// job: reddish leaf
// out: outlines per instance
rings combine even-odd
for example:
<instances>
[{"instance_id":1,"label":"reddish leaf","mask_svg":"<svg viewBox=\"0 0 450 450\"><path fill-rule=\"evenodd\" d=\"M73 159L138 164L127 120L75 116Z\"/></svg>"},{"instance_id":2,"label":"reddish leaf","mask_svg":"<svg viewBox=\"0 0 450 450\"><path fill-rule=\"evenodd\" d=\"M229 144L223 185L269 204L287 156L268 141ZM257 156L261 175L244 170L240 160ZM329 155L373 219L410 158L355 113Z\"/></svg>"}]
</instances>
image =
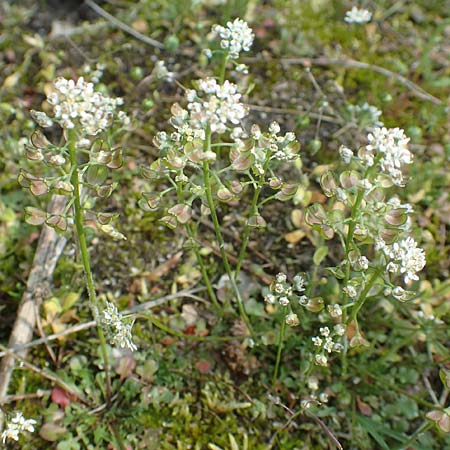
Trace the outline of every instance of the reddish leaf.
<instances>
[{"instance_id":1,"label":"reddish leaf","mask_svg":"<svg viewBox=\"0 0 450 450\"><path fill-rule=\"evenodd\" d=\"M70 394L66 392L66 391L59 387L56 387L52 390L51 394L51 398L53 402L64 408L70 404L72 400Z\"/></svg>"},{"instance_id":2,"label":"reddish leaf","mask_svg":"<svg viewBox=\"0 0 450 450\"><path fill-rule=\"evenodd\" d=\"M200 360L195 363L196 368L198 369L200 373L205 374L209 373L210 372L212 368L212 364L208 361L204 360Z\"/></svg>"}]
</instances>

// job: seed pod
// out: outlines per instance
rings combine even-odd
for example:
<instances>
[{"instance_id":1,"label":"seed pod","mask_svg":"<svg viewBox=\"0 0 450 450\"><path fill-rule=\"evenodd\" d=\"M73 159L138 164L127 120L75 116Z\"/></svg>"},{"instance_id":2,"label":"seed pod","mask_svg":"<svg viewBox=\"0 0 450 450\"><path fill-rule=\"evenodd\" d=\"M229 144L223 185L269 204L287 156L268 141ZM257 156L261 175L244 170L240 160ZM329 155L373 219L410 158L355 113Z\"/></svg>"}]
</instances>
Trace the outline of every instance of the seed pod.
<instances>
[{"instance_id":1,"label":"seed pod","mask_svg":"<svg viewBox=\"0 0 450 450\"><path fill-rule=\"evenodd\" d=\"M341 186L345 189L350 189L358 185L359 182L361 178L360 174L358 172L351 170L353 171L346 171L342 172L339 178Z\"/></svg>"},{"instance_id":2,"label":"seed pod","mask_svg":"<svg viewBox=\"0 0 450 450\"><path fill-rule=\"evenodd\" d=\"M32 145L38 149L45 149L51 144L50 142L43 133L39 130L35 130L31 136L31 141Z\"/></svg>"},{"instance_id":3,"label":"seed pod","mask_svg":"<svg viewBox=\"0 0 450 450\"><path fill-rule=\"evenodd\" d=\"M279 192L276 193L275 198L281 201L287 201L291 199L295 194L298 188L298 186L294 184L284 184Z\"/></svg>"},{"instance_id":4,"label":"seed pod","mask_svg":"<svg viewBox=\"0 0 450 450\"><path fill-rule=\"evenodd\" d=\"M111 160L106 164L108 168L113 169L119 169L123 164L122 149L116 149L118 150L114 150L111 154Z\"/></svg>"},{"instance_id":5,"label":"seed pod","mask_svg":"<svg viewBox=\"0 0 450 450\"><path fill-rule=\"evenodd\" d=\"M185 155L189 160L190 161L197 164L201 162L202 158L203 150L203 142L198 140L194 140L194 141L186 143L184 147L183 151Z\"/></svg>"},{"instance_id":6,"label":"seed pod","mask_svg":"<svg viewBox=\"0 0 450 450\"><path fill-rule=\"evenodd\" d=\"M230 152L230 158L232 162L232 168L237 171L246 171L251 167L254 162L254 156L249 152L242 152L237 149L232 149Z\"/></svg>"},{"instance_id":7,"label":"seed pod","mask_svg":"<svg viewBox=\"0 0 450 450\"><path fill-rule=\"evenodd\" d=\"M170 169L177 170L181 169L185 167L185 162L184 158L181 157L178 152L172 149L170 150L169 150L166 157L166 161L167 165Z\"/></svg>"},{"instance_id":8,"label":"seed pod","mask_svg":"<svg viewBox=\"0 0 450 450\"><path fill-rule=\"evenodd\" d=\"M52 215L46 220L46 224L51 227L58 230L62 231L66 231L67 229L67 222L66 218L60 215Z\"/></svg>"},{"instance_id":9,"label":"seed pod","mask_svg":"<svg viewBox=\"0 0 450 450\"><path fill-rule=\"evenodd\" d=\"M97 195L101 198L108 198L112 193L117 186L117 183L106 184L108 185L98 186L96 189L96 191Z\"/></svg>"},{"instance_id":10,"label":"seed pod","mask_svg":"<svg viewBox=\"0 0 450 450\"><path fill-rule=\"evenodd\" d=\"M106 168L102 165L96 164L89 166L86 172L86 179L88 183L95 186L100 185L102 185L106 180L108 176L108 172Z\"/></svg>"},{"instance_id":11,"label":"seed pod","mask_svg":"<svg viewBox=\"0 0 450 450\"><path fill-rule=\"evenodd\" d=\"M337 184L333 175L332 172L327 172L322 175L322 176L320 180L320 184L324 192L324 193L327 197L331 197L334 195L337 188Z\"/></svg>"},{"instance_id":12,"label":"seed pod","mask_svg":"<svg viewBox=\"0 0 450 450\"><path fill-rule=\"evenodd\" d=\"M42 152L39 148L34 148L30 146L25 146L27 159L31 161L42 161L44 158L44 156Z\"/></svg>"},{"instance_id":13,"label":"seed pod","mask_svg":"<svg viewBox=\"0 0 450 450\"><path fill-rule=\"evenodd\" d=\"M52 192L53 192L60 195L68 195L72 194L74 189L72 185L72 184L62 180L58 180L53 184L52 188Z\"/></svg>"},{"instance_id":14,"label":"seed pod","mask_svg":"<svg viewBox=\"0 0 450 450\"><path fill-rule=\"evenodd\" d=\"M259 214L255 214L248 219L247 224L248 226L256 228L263 228L267 226L267 224L264 218Z\"/></svg>"},{"instance_id":15,"label":"seed pod","mask_svg":"<svg viewBox=\"0 0 450 450\"><path fill-rule=\"evenodd\" d=\"M184 224L188 222L191 218L192 214L192 210L190 206L185 204L178 204L168 210L168 213L176 217L177 221L182 224Z\"/></svg>"},{"instance_id":16,"label":"seed pod","mask_svg":"<svg viewBox=\"0 0 450 450\"><path fill-rule=\"evenodd\" d=\"M217 191L217 196L220 201L227 202L233 199L234 197L233 193L227 188L224 186Z\"/></svg>"},{"instance_id":17,"label":"seed pod","mask_svg":"<svg viewBox=\"0 0 450 450\"><path fill-rule=\"evenodd\" d=\"M47 217L47 213L37 208L31 207L26 207L25 210L25 221L30 224L33 225L41 225L46 222Z\"/></svg>"},{"instance_id":18,"label":"seed pod","mask_svg":"<svg viewBox=\"0 0 450 450\"><path fill-rule=\"evenodd\" d=\"M171 229L175 229L177 226L177 221L176 217L172 215L167 215L169 216L164 216L164 217L160 219L160 222L167 226L167 227Z\"/></svg>"},{"instance_id":19,"label":"seed pod","mask_svg":"<svg viewBox=\"0 0 450 450\"><path fill-rule=\"evenodd\" d=\"M384 217L385 222L390 225L394 226L398 226L402 225L406 222L407 218L407 215L404 209L400 208L398 209L393 209L387 212Z\"/></svg>"},{"instance_id":20,"label":"seed pod","mask_svg":"<svg viewBox=\"0 0 450 450\"><path fill-rule=\"evenodd\" d=\"M142 193L143 198L148 206L149 210L153 210L157 209L159 205L161 200L161 196L159 194L150 192L146 192Z\"/></svg>"}]
</instances>

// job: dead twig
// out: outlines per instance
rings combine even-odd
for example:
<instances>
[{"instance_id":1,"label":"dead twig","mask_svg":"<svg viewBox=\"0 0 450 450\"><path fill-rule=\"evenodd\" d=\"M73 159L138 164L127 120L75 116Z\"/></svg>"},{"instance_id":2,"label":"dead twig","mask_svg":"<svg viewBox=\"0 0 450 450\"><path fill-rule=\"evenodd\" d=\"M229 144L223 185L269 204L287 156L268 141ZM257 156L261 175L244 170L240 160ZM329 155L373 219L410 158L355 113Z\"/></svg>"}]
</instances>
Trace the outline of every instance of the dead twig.
<instances>
[{"instance_id":1,"label":"dead twig","mask_svg":"<svg viewBox=\"0 0 450 450\"><path fill-rule=\"evenodd\" d=\"M418 97L424 100L426 100L438 105L442 104L441 100L429 93L407 78L402 75L380 66L346 58L344 59L320 57L321 58L289 58L281 59L281 63L292 64L300 64L309 67L310 65L327 66L342 66L348 68L352 68L369 70L394 79L401 84L406 87Z\"/></svg>"},{"instance_id":2,"label":"dead twig","mask_svg":"<svg viewBox=\"0 0 450 450\"><path fill-rule=\"evenodd\" d=\"M0 357L13 353L19 352L37 346L41 344L45 344L52 341L96 326L96 321L90 321L84 323L78 324L64 330L30 342L12 347L11 347L6 351L0 351ZM197 288L193 289L182 291L140 304L121 312L126 315L153 308L165 303L170 300L184 297L197 298L194 294L204 290L204 288Z\"/></svg>"},{"instance_id":3,"label":"dead twig","mask_svg":"<svg viewBox=\"0 0 450 450\"><path fill-rule=\"evenodd\" d=\"M422 88L404 76L380 66L348 58L334 58L321 57L317 58L282 58L278 60L282 64L299 64L305 67L318 66L340 66L348 68L370 70L397 81L398 82L409 89L412 93L421 99L426 100L438 105L442 105L443 103L440 99L427 92ZM253 64L259 62L273 61L276 59L270 58L263 59L259 58L244 58L244 62Z\"/></svg>"},{"instance_id":4,"label":"dead twig","mask_svg":"<svg viewBox=\"0 0 450 450\"><path fill-rule=\"evenodd\" d=\"M93 10L100 16L107 20L116 27L129 34L135 38L149 45L160 49L164 49L164 45L161 43L153 39L148 37L137 31L132 28L119 20L110 14L91 0L85 0L85 4L89 6Z\"/></svg>"},{"instance_id":5,"label":"dead twig","mask_svg":"<svg viewBox=\"0 0 450 450\"><path fill-rule=\"evenodd\" d=\"M22 297L7 347L12 348L29 343L32 337L34 328L36 324L36 314L43 299L47 296L49 289L52 276L58 260L66 243L66 238L57 234L54 229L44 225L42 229L30 273L28 279L26 289ZM0 364L0 404L7 393L12 373L14 369L16 355L12 352L6 351ZM53 213L57 213L63 210L66 203L66 197L57 195L59 196L54 196L48 210ZM20 357L24 358L26 354L26 350L22 349ZM3 416L0 412L0 429L3 421Z\"/></svg>"}]
</instances>

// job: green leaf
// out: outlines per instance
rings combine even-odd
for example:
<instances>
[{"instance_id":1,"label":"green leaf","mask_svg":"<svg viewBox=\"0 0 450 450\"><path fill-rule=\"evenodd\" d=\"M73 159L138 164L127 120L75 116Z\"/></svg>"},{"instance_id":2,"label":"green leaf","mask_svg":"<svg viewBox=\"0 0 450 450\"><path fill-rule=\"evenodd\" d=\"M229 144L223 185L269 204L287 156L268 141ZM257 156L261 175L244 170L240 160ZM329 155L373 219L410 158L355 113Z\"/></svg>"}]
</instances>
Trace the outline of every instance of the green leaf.
<instances>
[{"instance_id":1,"label":"green leaf","mask_svg":"<svg viewBox=\"0 0 450 450\"><path fill-rule=\"evenodd\" d=\"M323 260L324 260L328 253L328 247L326 246L321 246L317 248L313 256L313 261L316 266L319 266Z\"/></svg>"}]
</instances>

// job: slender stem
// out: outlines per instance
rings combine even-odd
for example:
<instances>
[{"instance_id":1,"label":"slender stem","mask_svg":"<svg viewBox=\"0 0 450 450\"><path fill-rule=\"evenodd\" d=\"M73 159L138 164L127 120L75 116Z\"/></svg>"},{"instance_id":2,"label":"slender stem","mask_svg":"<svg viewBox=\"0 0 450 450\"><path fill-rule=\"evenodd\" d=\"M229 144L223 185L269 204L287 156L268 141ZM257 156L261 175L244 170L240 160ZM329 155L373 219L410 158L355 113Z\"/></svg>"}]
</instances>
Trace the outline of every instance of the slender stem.
<instances>
[{"instance_id":1,"label":"slender stem","mask_svg":"<svg viewBox=\"0 0 450 450\"><path fill-rule=\"evenodd\" d=\"M195 237L194 232L190 224L186 224L186 228L188 233L190 237L194 243L193 250L197 261L199 265L203 280L205 284L208 294L218 313L221 313L222 309L219 303L216 295L212 286L205 263L197 245L195 241Z\"/></svg>"},{"instance_id":2,"label":"slender stem","mask_svg":"<svg viewBox=\"0 0 450 450\"><path fill-rule=\"evenodd\" d=\"M380 268L374 272L362 291L358 300L354 306L352 310L351 317L351 321L355 321L356 331L359 334L359 328L357 318L358 313L364 304L367 298L367 294L368 294L375 281L376 281L380 274Z\"/></svg>"},{"instance_id":3,"label":"slender stem","mask_svg":"<svg viewBox=\"0 0 450 450\"><path fill-rule=\"evenodd\" d=\"M71 182L74 189L74 209L76 233L78 238L79 248L85 274L86 284L89 297L91 310L98 310L98 303L95 291L93 277L91 269L84 226L83 209L81 203L79 173L78 168L77 153L75 143L75 135L73 131L69 135L69 139L68 143L69 147L71 163L73 170L71 177ZM106 378L106 390L108 403L111 401L112 395L110 372L106 342L102 328L97 323L97 332L99 337L104 365ZM94 313L94 318L96 318Z\"/></svg>"},{"instance_id":4,"label":"slender stem","mask_svg":"<svg viewBox=\"0 0 450 450\"><path fill-rule=\"evenodd\" d=\"M355 201L352 207L351 214L351 220L345 240L346 266L345 273L345 277L343 282L343 286L346 287L349 281L351 272L350 261L349 252L350 254L350 244L353 243L353 235L356 225L356 216L360 205L363 199L364 192L362 189L358 191ZM347 362L347 356L348 340L346 335L344 335L344 347L341 353L341 360L343 377L347 374L348 365ZM342 319L344 324L347 322L347 311L348 310L344 309ZM345 305L348 299L348 295L344 292L343 304Z\"/></svg>"},{"instance_id":5,"label":"slender stem","mask_svg":"<svg viewBox=\"0 0 450 450\"><path fill-rule=\"evenodd\" d=\"M226 68L227 59L228 55L228 51L223 51L222 55L222 59L220 68L219 77L219 84L223 84L224 83Z\"/></svg>"},{"instance_id":6,"label":"slender stem","mask_svg":"<svg viewBox=\"0 0 450 450\"><path fill-rule=\"evenodd\" d=\"M278 347L275 366L273 376L273 384L275 384L276 380L277 380L281 358L283 347L285 333L286 323L285 319L283 318L280 329L279 337L278 342Z\"/></svg>"},{"instance_id":7,"label":"slender stem","mask_svg":"<svg viewBox=\"0 0 450 450\"><path fill-rule=\"evenodd\" d=\"M209 163L206 160L203 164L203 176L205 188L205 193L207 198L208 206L210 210L216 237L224 267L235 295L238 304L240 315L252 336L254 334L248 317L245 311L241 295L234 276L233 275L229 261L225 249L225 243L221 231L214 200L212 194ZM207 152L210 150L211 135L211 131L207 130L205 138L204 151Z\"/></svg>"},{"instance_id":8,"label":"slender stem","mask_svg":"<svg viewBox=\"0 0 450 450\"><path fill-rule=\"evenodd\" d=\"M199 264L202 277L207 289L208 294L216 309L219 314L221 312L221 308L214 291L204 262L199 250L195 241L195 234L193 228L189 222L184 225L189 236L193 242L193 250L198 264ZM183 204L184 198L183 188L180 183L174 183L176 187L178 201ZM179 174L183 173L179 170ZM169 181L173 181L171 177Z\"/></svg>"}]
</instances>

